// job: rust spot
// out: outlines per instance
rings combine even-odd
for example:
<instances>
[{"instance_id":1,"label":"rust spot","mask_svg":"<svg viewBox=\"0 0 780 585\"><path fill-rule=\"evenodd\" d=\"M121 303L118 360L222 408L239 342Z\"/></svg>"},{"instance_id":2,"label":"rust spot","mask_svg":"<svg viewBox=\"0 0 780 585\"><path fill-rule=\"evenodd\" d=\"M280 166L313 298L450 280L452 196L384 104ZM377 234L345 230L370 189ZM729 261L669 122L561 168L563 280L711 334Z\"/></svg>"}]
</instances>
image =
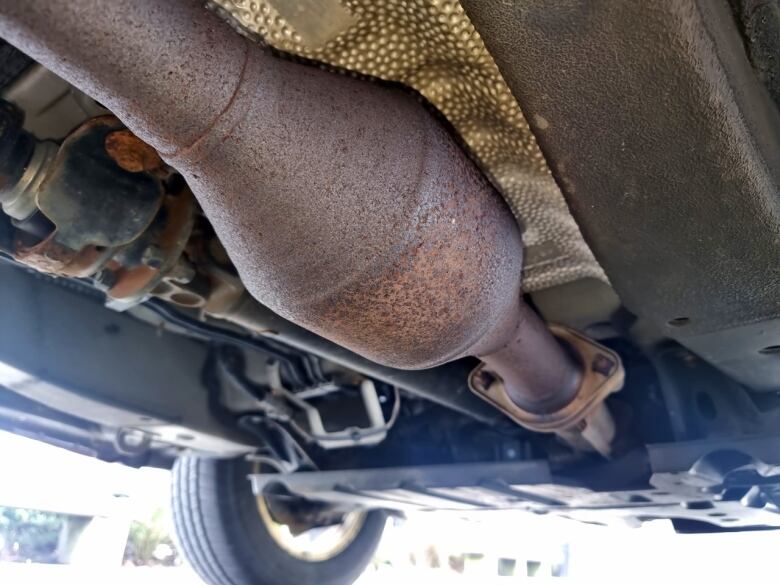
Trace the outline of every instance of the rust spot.
<instances>
[{"instance_id":1,"label":"rust spot","mask_svg":"<svg viewBox=\"0 0 780 585\"><path fill-rule=\"evenodd\" d=\"M164 203L168 219L165 228L154 240L153 244L160 248L165 260L160 267L142 266L122 267L118 272L118 278L116 283L109 291L110 296L115 299L124 299L131 298L152 286L171 266L182 250L186 241L189 237L191 228L192 195L187 192L176 195L170 195L166 196Z\"/></svg>"},{"instance_id":2,"label":"rust spot","mask_svg":"<svg viewBox=\"0 0 780 585\"><path fill-rule=\"evenodd\" d=\"M109 291L111 297L117 299L121 299L130 297L134 295L140 290L147 286L158 274L158 270L145 266L137 266L119 270L117 282Z\"/></svg>"},{"instance_id":3,"label":"rust spot","mask_svg":"<svg viewBox=\"0 0 780 585\"><path fill-rule=\"evenodd\" d=\"M75 254L73 251L63 247L54 241L54 232L51 235L39 243L32 246L26 246L21 241L17 241L14 255L17 260L26 264L40 271L50 273L61 274L67 265L74 260Z\"/></svg>"},{"instance_id":4,"label":"rust spot","mask_svg":"<svg viewBox=\"0 0 780 585\"><path fill-rule=\"evenodd\" d=\"M105 141L105 147L108 154L122 169L131 172L153 171L162 167L164 163L155 149L127 130L127 129L115 131L107 135Z\"/></svg>"},{"instance_id":5,"label":"rust spot","mask_svg":"<svg viewBox=\"0 0 780 585\"><path fill-rule=\"evenodd\" d=\"M28 246L18 239L15 244L14 256L17 260L39 271L58 275L74 277L83 277L91 274L102 259L103 252L94 246L87 246L79 251L75 251L61 245L55 240L56 230L42 241L32 246Z\"/></svg>"}]
</instances>

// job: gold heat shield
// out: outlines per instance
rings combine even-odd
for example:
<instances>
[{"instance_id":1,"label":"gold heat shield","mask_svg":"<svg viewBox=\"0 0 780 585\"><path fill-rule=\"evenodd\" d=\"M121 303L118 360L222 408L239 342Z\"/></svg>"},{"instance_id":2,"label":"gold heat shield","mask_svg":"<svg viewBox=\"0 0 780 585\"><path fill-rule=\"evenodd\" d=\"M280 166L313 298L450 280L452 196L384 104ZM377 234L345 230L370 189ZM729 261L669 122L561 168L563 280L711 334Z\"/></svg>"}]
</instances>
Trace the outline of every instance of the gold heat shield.
<instances>
[{"instance_id":1,"label":"gold heat shield","mask_svg":"<svg viewBox=\"0 0 780 585\"><path fill-rule=\"evenodd\" d=\"M525 249L524 290L535 291L586 277L606 279L574 221L516 101L481 39L459 2L454 0L212 0L219 10L251 35L258 35L275 49L340 68L403 84L416 90L443 114L468 146L481 166L504 196L522 227Z\"/></svg>"}]
</instances>

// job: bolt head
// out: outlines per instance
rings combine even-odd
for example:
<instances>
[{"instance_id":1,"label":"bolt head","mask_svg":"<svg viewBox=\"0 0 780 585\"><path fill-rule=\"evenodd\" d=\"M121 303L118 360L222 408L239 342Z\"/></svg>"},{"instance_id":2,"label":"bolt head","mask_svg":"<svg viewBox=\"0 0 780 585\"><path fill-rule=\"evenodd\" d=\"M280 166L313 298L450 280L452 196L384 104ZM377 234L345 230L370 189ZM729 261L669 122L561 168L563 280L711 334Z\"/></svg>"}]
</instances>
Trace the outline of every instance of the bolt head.
<instances>
[{"instance_id":1,"label":"bolt head","mask_svg":"<svg viewBox=\"0 0 780 585\"><path fill-rule=\"evenodd\" d=\"M142 261L144 265L154 269L159 269L164 263L165 259L165 255L163 250L154 244L150 244L144 251L142 255Z\"/></svg>"}]
</instances>

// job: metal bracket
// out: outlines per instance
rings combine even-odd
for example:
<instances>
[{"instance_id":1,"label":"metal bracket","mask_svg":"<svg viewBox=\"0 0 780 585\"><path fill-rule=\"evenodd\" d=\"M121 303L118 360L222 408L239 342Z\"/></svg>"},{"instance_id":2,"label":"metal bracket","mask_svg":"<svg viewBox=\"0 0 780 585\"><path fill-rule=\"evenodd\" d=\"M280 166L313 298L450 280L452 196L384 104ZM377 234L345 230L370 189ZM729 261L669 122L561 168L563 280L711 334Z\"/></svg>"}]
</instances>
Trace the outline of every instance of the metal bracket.
<instances>
[{"instance_id":1,"label":"metal bracket","mask_svg":"<svg viewBox=\"0 0 780 585\"><path fill-rule=\"evenodd\" d=\"M319 410L307 401L306 397L317 394L313 391L294 393L283 387L278 366L269 368L272 393L281 396L290 406L303 412L308 428L303 429L291 416L287 422L298 434L308 441L314 442L324 449L332 449L357 446L376 445L385 439L388 431L395 423L400 411L400 397L396 388L393 408L389 418L385 420L378 394L373 381L365 378L360 385L360 394L369 424L369 427L351 427L337 431L326 431Z\"/></svg>"},{"instance_id":2,"label":"metal bracket","mask_svg":"<svg viewBox=\"0 0 780 585\"><path fill-rule=\"evenodd\" d=\"M478 396L491 404L523 427L538 432L555 433L576 448L596 451L606 456L610 455L610 446L615 434L614 420L603 402L609 395L620 390L623 386L625 374L619 356L613 351L571 329L557 325L550 325L551 332L576 353L582 367L582 378L578 392L570 403L555 412L542 414L531 413L515 404L508 394L502 380L483 363L477 366L469 375L469 387Z\"/></svg>"}]
</instances>

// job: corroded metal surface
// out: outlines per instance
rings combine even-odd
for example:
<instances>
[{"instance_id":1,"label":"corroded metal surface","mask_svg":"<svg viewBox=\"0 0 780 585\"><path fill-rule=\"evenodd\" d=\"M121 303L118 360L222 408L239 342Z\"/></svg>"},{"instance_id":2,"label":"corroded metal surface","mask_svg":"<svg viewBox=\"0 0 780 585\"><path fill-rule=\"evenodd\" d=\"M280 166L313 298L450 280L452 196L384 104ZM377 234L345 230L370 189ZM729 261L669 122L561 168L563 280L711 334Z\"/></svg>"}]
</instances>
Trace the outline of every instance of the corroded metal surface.
<instances>
[{"instance_id":1,"label":"corroded metal surface","mask_svg":"<svg viewBox=\"0 0 780 585\"><path fill-rule=\"evenodd\" d=\"M115 116L102 116L89 120L78 127L65 139L49 167L35 197L36 205L57 228L57 242L77 251L89 245L115 247L127 244L150 226L160 207L163 196L163 187L158 179L143 173L131 172L117 164L105 147L107 138L125 127Z\"/></svg>"},{"instance_id":2,"label":"corroded metal surface","mask_svg":"<svg viewBox=\"0 0 780 585\"><path fill-rule=\"evenodd\" d=\"M153 148L135 136L114 116L100 116L88 120L71 132L59 146L52 142L36 140L32 135L21 131L21 114L0 99L4 143L11 143L11 147L0 153L0 164L5 170L5 177L15 181L2 191L3 211L11 217L24 219L16 222L11 244L7 250L18 260L42 272L72 277L90 278L114 300L129 303L141 301L167 277L181 285L187 274L178 269L183 252L192 232L196 208L193 196L182 181L171 181L171 172ZM189 299L191 307L194 297L183 297L179 286L167 299ZM36 157L42 151L47 154L43 157Z\"/></svg>"},{"instance_id":3,"label":"corroded metal surface","mask_svg":"<svg viewBox=\"0 0 780 585\"><path fill-rule=\"evenodd\" d=\"M48 237L34 245L30 246L18 239L15 243L14 257L19 261L39 271L58 275L76 277L86 277L94 273L98 268L110 255L111 249L101 250L93 246L87 246L79 250L74 250L60 244L56 241L56 231Z\"/></svg>"},{"instance_id":4,"label":"corroded metal surface","mask_svg":"<svg viewBox=\"0 0 780 585\"><path fill-rule=\"evenodd\" d=\"M199 142L169 161L184 173L223 242L249 291L261 302L288 319L378 362L404 368L428 367L464 355L489 331L495 328L519 298L522 254L519 232L504 202L434 119L405 94L279 60L254 47L240 89L229 108Z\"/></svg>"},{"instance_id":5,"label":"corroded metal surface","mask_svg":"<svg viewBox=\"0 0 780 585\"><path fill-rule=\"evenodd\" d=\"M503 331L499 335L500 342L479 354L489 370L499 376L513 402L520 408L536 414L545 414L559 410L575 399L582 379L581 366L577 354L568 347L566 351L550 333L547 327L525 303L521 303L505 318Z\"/></svg>"},{"instance_id":6,"label":"corroded metal surface","mask_svg":"<svg viewBox=\"0 0 780 585\"><path fill-rule=\"evenodd\" d=\"M517 103L482 40L457 0L343 0L339 6L339 0L215 0L214 4L245 30L258 35L275 48L292 54L383 79L400 82L418 91L446 117L473 152L483 168L493 179L524 229L523 236L526 253L524 272L525 289L532 291L590 276L605 279L573 220ZM324 42L323 34L332 28L310 8L306 13L295 12L293 8L304 4L333 4L351 14L355 23L343 30L336 28Z\"/></svg>"},{"instance_id":7,"label":"corroded metal surface","mask_svg":"<svg viewBox=\"0 0 780 585\"><path fill-rule=\"evenodd\" d=\"M513 379L506 377L507 365L490 356L471 373L469 385L473 392L524 427L540 432L554 433L576 448L584 450L594 450L606 456L610 456L616 432L613 416L604 401L609 395L622 389L625 375L620 358L615 352L566 327L551 325L551 329L555 335L571 352L569 359L581 365L575 369L564 367L558 373L560 385L556 397L553 393L547 398L559 400L557 404L549 400L545 403L543 393L521 392L528 381L528 371L533 372L533 368L515 367ZM515 360L530 357L535 350L539 355L547 338L543 338L536 349L515 347L506 353ZM555 380L555 374L549 371L543 383ZM547 359L557 354L547 351ZM526 334L525 339L540 339ZM556 366L548 361L547 366L552 369ZM518 380L517 375L526 377Z\"/></svg>"},{"instance_id":8,"label":"corroded metal surface","mask_svg":"<svg viewBox=\"0 0 780 585\"><path fill-rule=\"evenodd\" d=\"M9 1L0 4L4 38L13 44L25 43L26 52L42 63L57 61L56 73L76 87L89 89L90 96L111 111L122 114L122 120L142 139L161 153L173 152L182 144L192 143L202 134L204 127L224 110L234 93L244 65L245 43L233 39L215 19L205 19L197 17L203 9L198 2L188 0L184 2L122 2L121 10L114 10L114 3L101 3L92 7L100 15L91 20L83 17L86 2L77 1L68 6L49 1L37 11L35 3ZM181 91L181 88L209 87L209 99L195 91ZM154 138L139 133L153 118ZM16 16L25 11L28 18L16 20ZM92 67L87 64L102 62L103 67ZM70 34L55 34L67 30Z\"/></svg>"},{"instance_id":9,"label":"corroded metal surface","mask_svg":"<svg viewBox=\"0 0 780 585\"><path fill-rule=\"evenodd\" d=\"M132 249L119 258L120 262L114 269L116 281L108 291L109 297L128 303L142 300L154 290L167 277L173 272L192 233L195 217L196 205L192 194L185 188L178 192L165 194L161 211L152 227L139 235ZM140 255L141 261L135 259ZM186 305L191 303L180 303Z\"/></svg>"},{"instance_id":10,"label":"corroded metal surface","mask_svg":"<svg viewBox=\"0 0 780 585\"><path fill-rule=\"evenodd\" d=\"M105 149L108 155L123 169L130 172L154 171L163 167L164 163L154 148L142 141L128 130L122 129L108 134L105 139Z\"/></svg>"},{"instance_id":11,"label":"corroded metal surface","mask_svg":"<svg viewBox=\"0 0 780 585\"><path fill-rule=\"evenodd\" d=\"M147 0L98 6L90 0L57 3L58 26L53 25L50 0L29 0L22 8L11 0L0 0L0 31L55 72L71 79L92 96L106 96L118 116L151 144L163 148L162 157L184 175L229 254L249 292L280 315L374 361L400 368L426 368L467 355L498 356L496 370L506 380L518 380L517 395L549 405L568 401L578 380L577 367L521 298L522 245L519 229L504 201L440 125L410 95L281 60L239 36L189 1ZM138 36L121 43L125 23L143 15L151 22L163 14L179 35L210 33L197 48L214 68L243 54L241 70L234 79L208 78L195 71L191 82L173 87L167 80L173 70L183 77L192 57L168 49L169 38L145 34L155 26L139 26ZM142 54L163 56L143 66L133 63L119 76L113 58L131 59L132 48L145 42ZM204 119L201 114L222 94L222 83L235 88L218 114ZM178 141L166 117L176 109L176 124L184 125ZM121 94L131 85L144 85L144 91ZM110 51L95 50L111 43Z\"/></svg>"}]
</instances>

